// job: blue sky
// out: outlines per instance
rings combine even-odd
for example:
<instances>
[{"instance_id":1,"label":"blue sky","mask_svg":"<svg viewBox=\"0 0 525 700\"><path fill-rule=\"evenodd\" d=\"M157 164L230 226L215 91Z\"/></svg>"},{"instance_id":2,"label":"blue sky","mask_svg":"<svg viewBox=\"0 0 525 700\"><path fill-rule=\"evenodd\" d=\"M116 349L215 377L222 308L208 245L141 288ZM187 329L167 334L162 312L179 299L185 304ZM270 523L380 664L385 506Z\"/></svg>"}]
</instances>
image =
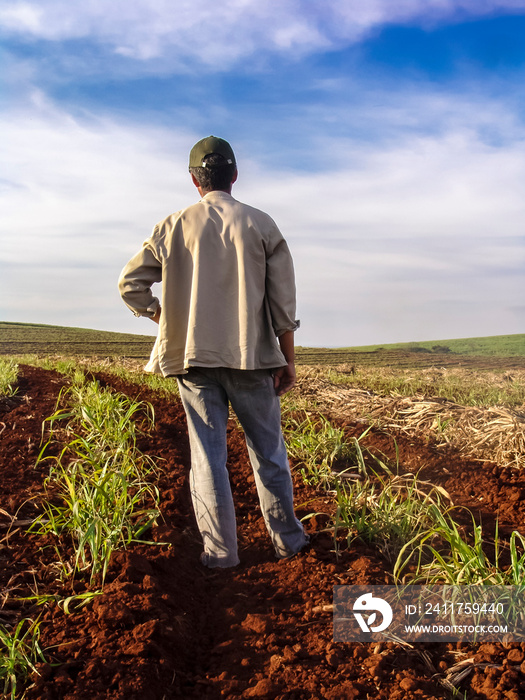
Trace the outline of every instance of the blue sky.
<instances>
[{"instance_id":1,"label":"blue sky","mask_svg":"<svg viewBox=\"0 0 525 700\"><path fill-rule=\"evenodd\" d=\"M300 345L336 346L524 333L525 201L525 0L224 0L221 4L183 0L93 1L76 6L68 0L4 0L0 12L2 74L1 113L3 171L0 175L0 320L45 323L154 334L151 322L133 317L117 296L116 281L121 268L163 216L191 204L198 196L187 174L188 152L195 141L212 133L230 140L236 152L240 171L233 195L272 214L288 241L295 259L300 327L296 340Z\"/></svg>"}]
</instances>

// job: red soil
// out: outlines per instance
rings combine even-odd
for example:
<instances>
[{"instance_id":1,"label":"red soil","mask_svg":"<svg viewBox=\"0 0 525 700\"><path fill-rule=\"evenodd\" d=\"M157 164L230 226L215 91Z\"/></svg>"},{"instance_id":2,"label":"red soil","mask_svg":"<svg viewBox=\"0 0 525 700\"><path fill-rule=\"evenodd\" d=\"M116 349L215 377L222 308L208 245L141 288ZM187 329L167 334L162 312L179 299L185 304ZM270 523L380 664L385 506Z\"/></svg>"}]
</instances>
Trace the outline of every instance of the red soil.
<instances>
[{"instance_id":1,"label":"red soil","mask_svg":"<svg viewBox=\"0 0 525 700\"><path fill-rule=\"evenodd\" d=\"M42 647L53 647L46 655L57 666L43 665L27 695L30 700L168 700L172 698L365 699L411 700L452 697L439 681L460 658L473 657L478 664L461 684L470 699L517 700L525 696L525 645L478 645L416 644L412 650L396 644L346 644L333 642L331 612L322 609L331 603L333 584L391 584L390 567L374 549L357 542L335 558L331 536L318 533L310 550L287 562L276 562L257 504L253 478L242 436L232 422L229 430L230 468L237 509L241 564L230 570L205 570L199 563L200 542L194 523L188 490L189 448L181 404L105 375L97 378L114 388L154 404L157 426L139 445L143 452L159 457L162 522L155 528L154 539L171 545L137 545L113 556L103 594L79 612L67 615L54 603L39 609L15 600L33 592L71 595L71 582L60 583L53 539L26 533L25 522L36 515L48 467L42 462L35 469L44 419L53 413L63 378L54 372L23 366L19 399L0 405L0 602L0 623L11 624L20 616L41 616ZM468 506L490 527L496 515L506 533L522 525L525 480L520 472L465 460L452 453L444 453L423 442L397 436L401 466L407 471L423 468L421 476L447 488L455 503ZM305 485L294 475L297 514L331 512L330 497ZM370 433L367 445L392 454L392 440L385 435ZM328 518L319 516L307 522L310 531L320 530ZM349 435L362 433L362 425L349 420L345 426ZM77 593L86 589L87 583L80 578L74 584ZM16 516L17 522L9 528L10 516Z\"/></svg>"}]
</instances>

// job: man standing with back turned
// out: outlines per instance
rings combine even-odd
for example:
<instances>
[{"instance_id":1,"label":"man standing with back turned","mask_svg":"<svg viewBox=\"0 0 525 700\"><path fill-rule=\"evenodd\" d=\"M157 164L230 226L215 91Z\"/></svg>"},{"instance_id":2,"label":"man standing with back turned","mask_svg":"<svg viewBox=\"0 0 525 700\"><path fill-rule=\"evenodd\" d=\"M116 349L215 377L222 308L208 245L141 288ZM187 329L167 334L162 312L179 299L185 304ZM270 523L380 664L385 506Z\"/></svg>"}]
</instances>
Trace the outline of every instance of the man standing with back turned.
<instances>
[{"instance_id":1,"label":"man standing with back turned","mask_svg":"<svg viewBox=\"0 0 525 700\"><path fill-rule=\"evenodd\" d=\"M237 177L236 159L230 144L214 135L200 140L190 152L189 171L201 197L199 202L160 221L141 250L123 269L118 284L124 302L138 316L148 316L159 324L159 335L146 369L167 376L176 376L187 418L191 452L190 489L197 522L205 546L200 561L208 567L231 567L239 563L234 505L226 465L227 456L226 429L230 402L244 430L263 516L278 558L291 557L307 544L308 538L294 513L292 482L281 426L279 397L295 385L294 332L299 325L295 318L295 288L293 266L288 247L274 221L265 213L236 201L230 194ZM150 290L153 283L163 281L162 308Z\"/></svg>"}]
</instances>

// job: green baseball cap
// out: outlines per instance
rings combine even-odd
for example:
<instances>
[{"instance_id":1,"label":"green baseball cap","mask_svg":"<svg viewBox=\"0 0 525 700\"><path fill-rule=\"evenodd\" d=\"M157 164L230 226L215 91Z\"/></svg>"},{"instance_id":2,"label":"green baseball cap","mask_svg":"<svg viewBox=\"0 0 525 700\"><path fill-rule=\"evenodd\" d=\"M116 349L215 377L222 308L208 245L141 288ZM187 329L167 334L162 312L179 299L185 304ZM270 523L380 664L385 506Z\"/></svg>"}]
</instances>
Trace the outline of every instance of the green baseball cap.
<instances>
[{"instance_id":1,"label":"green baseball cap","mask_svg":"<svg viewBox=\"0 0 525 700\"><path fill-rule=\"evenodd\" d=\"M236 164L234 153L229 143L220 137L210 136L201 140L194 145L190 152L189 161L189 168L206 167L204 160L205 157L212 154L218 154L225 158L227 164Z\"/></svg>"}]
</instances>

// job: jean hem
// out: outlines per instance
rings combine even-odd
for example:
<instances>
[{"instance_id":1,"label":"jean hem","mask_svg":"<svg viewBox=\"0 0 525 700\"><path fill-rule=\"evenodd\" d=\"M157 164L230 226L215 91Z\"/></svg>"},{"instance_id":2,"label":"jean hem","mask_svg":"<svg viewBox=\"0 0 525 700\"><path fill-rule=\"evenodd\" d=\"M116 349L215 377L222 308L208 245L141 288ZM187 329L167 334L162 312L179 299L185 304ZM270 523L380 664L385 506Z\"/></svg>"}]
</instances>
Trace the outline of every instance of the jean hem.
<instances>
[{"instance_id":1,"label":"jean hem","mask_svg":"<svg viewBox=\"0 0 525 700\"><path fill-rule=\"evenodd\" d=\"M225 557L221 558L215 557L206 552L202 552L200 557L200 561L202 565L208 568L229 568L237 566L240 562L239 558L237 557L234 559L230 557Z\"/></svg>"}]
</instances>

